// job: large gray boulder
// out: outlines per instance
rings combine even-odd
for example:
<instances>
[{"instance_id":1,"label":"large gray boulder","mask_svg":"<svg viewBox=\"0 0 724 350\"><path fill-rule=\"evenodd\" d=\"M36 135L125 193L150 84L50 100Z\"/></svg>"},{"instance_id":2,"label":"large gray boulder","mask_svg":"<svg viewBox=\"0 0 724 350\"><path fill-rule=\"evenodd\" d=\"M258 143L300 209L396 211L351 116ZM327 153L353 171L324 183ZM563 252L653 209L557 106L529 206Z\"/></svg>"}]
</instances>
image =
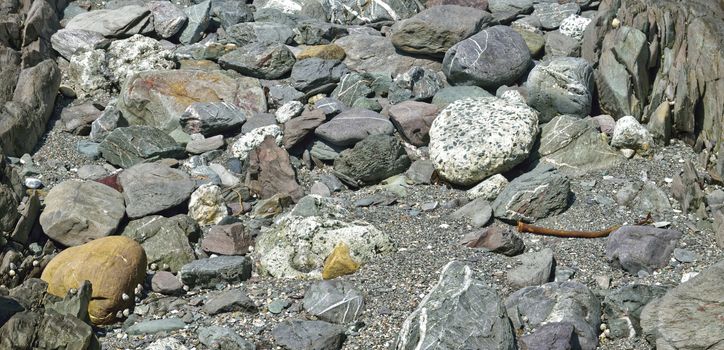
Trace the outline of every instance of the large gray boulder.
<instances>
[{"instance_id":1,"label":"large gray boulder","mask_svg":"<svg viewBox=\"0 0 724 350\"><path fill-rule=\"evenodd\" d=\"M358 108L352 108L337 115L328 122L323 124L315 129L315 135L322 139L339 146L351 146L371 135L391 135L395 129L392 123L385 117L375 112L369 110Z\"/></svg>"},{"instance_id":2,"label":"large gray boulder","mask_svg":"<svg viewBox=\"0 0 724 350\"><path fill-rule=\"evenodd\" d=\"M187 215L180 214L169 218L157 215L148 216L129 222L124 229L122 235L133 239L142 245L146 254L148 264L156 264L160 267L168 266L168 270L175 273L184 265L196 259L191 243L197 241L201 232L197 223Z\"/></svg>"},{"instance_id":3,"label":"large gray boulder","mask_svg":"<svg viewBox=\"0 0 724 350\"><path fill-rule=\"evenodd\" d=\"M101 34L93 31L82 29L61 29L52 35L51 40L52 47L65 58L69 60L77 53L90 50L100 49L108 45L111 42Z\"/></svg>"},{"instance_id":4,"label":"large gray boulder","mask_svg":"<svg viewBox=\"0 0 724 350\"><path fill-rule=\"evenodd\" d=\"M333 280L322 281L312 284L305 294L303 302L303 306L306 311L322 320L334 323L343 324L347 324L354 321L361 315L364 305L364 301L361 293L353 288L349 283Z\"/></svg>"},{"instance_id":5,"label":"large gray boulder","mask_svg":"<svg viewBox=\"0 0 724 350\"><path fill-rule=\"evenodd\" d=\"M219 64L225 69L233 69L243 75L263 79L277 79L289 73L296 61L293 53L284 45L280 43L251 43L228 53L219 58Z\"/></svg>"},{"instance_id":6,"label":"large gray boulder","mask_svg":"<svg viewBox=\"0 0 724 350\"><path fill-rule=\"evenodd\" d=\"M401 51L416 54L423 54L435 56L444 56L445 52L455 44L475 34L492 21L492 15L482 10L454 5L441 5L428 8L410 18L395 23L391 28L392 32L391 40L393 45Z\"/></svg>"},{"instance_id":7,"label":"large gray boulder","mask_svg":"<svg viewBox=\"0 0 724 350\"><path fill-rule=\"evenodd\" d=\"M528 104L540 113L540 122L544 123L561 114L566 114L584 117L590 114L593 97L593 70L590 64L582 58L562 57L544 61L535 66L530 73L526 82L528 90Z\"/></svg>"},{"instance_id":8,"label":"large gray boulder","mask_svg":"<svg viewBox=\"0 0 724 350\"><path fill-rule=\"evenodd\" d=\"M488 287L487 283L475 277L471 268L460 262L452 261L443 268L438 282L423 299L418 307L403 323L395 349L400 350L425 349L515 349L514 335L501 300L494 289Z\"/></svg>"},{"instance_id":9,"label":"large gray boulder","mask_svg":"<svg viewBox=\"0 0 724 350\"><path fill-rule=\"evenodd\" d=\"M40 223L46 235L55 241L65 246L77 246L98 238L104 237L115 233L116 229L124 215L125 211L123 195L114 189L99 182L70 180L62 182L51 189L45 199L45 207L40 216Z\"/></svg>"},{"instance_id":10,"label":"large gray boulder","mask_svg":"<svg viewBox=\"0 0 724 350\"><path fill-rule=\"evenodd\" d=\"M165 158L180 158L185 155L184 148L177 144L175 140L158 128L140 125L126 127L121 127L114 130L100 143L99 150L105 160L114 165L125 168L144 162L150 162Z\"/></svg>"},{"instance_id":11,"label":"large gray boulder","mask_svg":"<svg viewBox=\"0 0 724 350\"><path fill-rule=\"evenodd\" d=\"M348 66L350 70L358 72L366 72L385 73L389 75L395 75L403 73L408 70L413 66L420 66L439 71L442 65L438 61L431 59L399 54L389 38L377 35L363 34L352 34L338 39L333 43L343 48L346 54L345 58L343 62Z\"/></svg>"},{"instance_id":12,"label":"large gray boulder","mask_svg":"<svg viewBox=\"0 0 724 350\"><path fill-rule=\"evenodd\" d=\"M334 170L340 179L356 187L373 184L390 177L401 173L407 170L410 165L410 161L402 144L392 135L372 135L359 142L351 149L346 150L340 153L339 157L334 162Z\"/></svg>"},{"instance_id":13,"label":"large gray boulder","mask_svg":"<svg viewBox=\"0 0 724 350\"><path fill-rule=\"evenodd\" d=\"M376 2L359 2L355 0L330 0L322 3L322 6L327 14L330 22L332 23L349 25L352 24L363 24L374 23L384 21L398 21L412 16L420 10L419 3L414 1L396 0L387 0Z\"/></svg>"},{"instance_id":14,"label":"large gray boulder","mask_svg":"<svg viewBox=\"0 0 724 350\"><path fill-rule=\"evenodd\" d=\"M65 29L81 29L96 32L106 37L119 37L128 36L136 34L150 34L153 30L153 21L150 10L146 6L130 5L111 10L96 10L82 13L75 16L65 25Z\"/></svg>"},{"instance_id":15,"label":"large gray boulder","mask_svg":"<svg viewBox=\"0 0 724 350\"><path fill-rule=\"evenodd\" d=\"M288 349L311 350L336 350L341 349L345 336L343 326L322 321L312 320L286 320L275 327L272 331L272 335L275 341Z\"/></svg>"},{"instance_id":16,"label":"large gray boulder","mask_svg":"<svg viewBox=\"0 0 724 350\"><path fill-rule=\"evenodd\" d=\"M451 182L463 185L473 185L492 175L506 171L528 158L538 133L538 113L524 104L513 103L493 97L463 99L453 102L440 112L430 128L430 156L441 176Z\"/></svg>"},{"instance_id":17,"label":"large gray boulder","mask_svg":"<svg viewBox=\"0 0 724 350\"><path fill-rule=\"evenodd\" d=\"M210 288L214 288L219 284L237 284L251 278L252 262L250 258L242 256L220 256L218 257L195 260L183 266L179 271L179 276L182 282L190 287Z\"/></svg>"},{"instance_id":18,"label":"large gray boulder","mask_svg":"<svg viewBox=\"0 0 724 350\"><path fill-rule=\"evenodd\" d=\"M131 218L138 218L174 207L186 201L190 196L194 188L194 183L185 172L157 163L141 163L125 170L117 177L124 191L123 195L126 203L126 213Z\"/></svg>"},{"instance_id":19,"label":"large gray boulder","mask_svg":"<svg viewBox=\"0 0 724 350\"><path fill-rule=\"evenodd\" d=\"M496 198L492 205L496 218L513 221L521 220L529 222L565 211L568 207L570 195L570 183L567 177L548 164L542 164L535 169L516 178L508 184Z\"/></svg>"},{"instance_id":20,"label":"large gray boulder","mask_svg":"<svg viewBox=\"0 0 724 350\"><path fill-rule=\"evenodd\" d=\"M445 55L442 69L451 85L474 85L489 89L495 89L503 85L509 85L515 83L529 68L532 62L529 49L522 37L510 27L498 25L484 30L452 46Z\"/></svg>"},{"instance_id":21,"label":"large gray boulder","mask_svg":"<svg viewBox=\"0 0 724 350\"><path fill-rule=\"evenodd\" d=\"M661 268L667 265L675 247L682 234L679 230L663 229L647 226L623 226L609 235L606 247L606 257L611 263L624 269L632 274L637 274L641 269L651 274L654 269Z\"/></svg>"}]
</instances>

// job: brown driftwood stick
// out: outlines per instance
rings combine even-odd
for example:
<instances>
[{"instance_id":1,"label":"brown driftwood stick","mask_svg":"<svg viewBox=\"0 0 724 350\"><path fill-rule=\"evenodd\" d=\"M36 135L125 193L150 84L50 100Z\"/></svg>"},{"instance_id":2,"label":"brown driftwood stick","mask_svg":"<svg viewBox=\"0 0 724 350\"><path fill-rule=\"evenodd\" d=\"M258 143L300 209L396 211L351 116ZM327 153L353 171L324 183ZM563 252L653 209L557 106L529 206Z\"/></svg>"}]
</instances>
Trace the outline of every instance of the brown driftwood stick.
<instances>
[{"instance_id":1,"label":"brown driftwood stick","mask_svg":"<svg viewBox=\"0 0 724 350\"><path fill-rule=\"evenodd\" d=\"M622 225L617 225L598 231L587 231L565 230L561 230L548 228L527 224L521 221L518 221L517 228L518 232L529 232L529 233L559 237L582 238L599 238L608 236L609 234L618 229ZM650 212L645 219L635 224L636 225L643 225L648 223L652 220Z\"/></svg>"}]
</instances>

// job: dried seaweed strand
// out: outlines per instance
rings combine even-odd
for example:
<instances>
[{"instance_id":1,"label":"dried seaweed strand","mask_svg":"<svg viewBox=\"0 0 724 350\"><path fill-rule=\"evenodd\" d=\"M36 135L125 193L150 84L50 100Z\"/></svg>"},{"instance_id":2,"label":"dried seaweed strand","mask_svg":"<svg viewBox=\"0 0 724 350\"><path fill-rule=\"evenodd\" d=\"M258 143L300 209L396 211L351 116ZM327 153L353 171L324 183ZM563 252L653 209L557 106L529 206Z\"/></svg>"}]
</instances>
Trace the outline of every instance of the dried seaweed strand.
<instances>
[{"instance_id":1,"label":"dried seaweed strand","mask_svg":"<svg viewBox=\"0 0 724 350\"><path fill-rule=\"evenodd\" d=\"M608 236L609 234L618 229L622 225L617 225L598 231L588 231L566 230L560 230L527 224L518 220L517 227L518 232L526 232L536 234L560 237L575 238L599 238ZM652 221L650 212L645 219L635 224L636 225L644 225Z\"/></svg>"}]
</instances>

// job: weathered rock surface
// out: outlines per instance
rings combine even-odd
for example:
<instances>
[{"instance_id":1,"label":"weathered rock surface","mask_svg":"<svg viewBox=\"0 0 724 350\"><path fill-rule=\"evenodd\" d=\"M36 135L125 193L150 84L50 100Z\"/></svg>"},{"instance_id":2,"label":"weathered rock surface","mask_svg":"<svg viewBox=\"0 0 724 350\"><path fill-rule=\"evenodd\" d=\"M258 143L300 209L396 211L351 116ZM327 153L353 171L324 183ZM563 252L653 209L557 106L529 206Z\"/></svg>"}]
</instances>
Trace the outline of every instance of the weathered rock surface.
<instances>
[{"instance_id":1,"label":"weathered rock surface","mask_svg":"<svg viewBox=\"0 0 724 350\"><path fill-rule=\"evenodd\" d=\"M678 231L645 226L623 226L609 235L606 248L606 258L616 266L619 266L632 274L637 274L641 269L651 274L654 269L661 268L667 265L674 249L682 233Z\"/></svg>"},{"instance_id":2,"label":"weathered rock surface","mask_svg":"<svg viewBox=\"0 0 724 350\"><path fill-rule=\"evenodd\" d=\"M296 175L291 165L287 151L277 146L275 139L268 135L261 144L253 151L249 155L249 169L247 170L245 182L251 192L260 196L260 198L266 199L278 194L290 195L294 200L298 200L304 195L304 191L296 181Z\"/></svg>"},{"instance_id":3,"label":"weathered rock surface","mask_svg":"<svg viewBox=\"0 0 724 350\"><path fill-rule=\"evenodd\" d=\"M123 127L117 128L108 134L99 146L99 150L105 159L110 163L123 168L129 168L137 164L145 162L151 162L165 158L179 158L183 157L185 153L183 148L171 137L158 128L142 125Z\"/></svg>"},{"instance_id":4,"label":"weathered rock surface","mask_svg":"<svg viewBox=\"0 0 724 350\"><path fill-rule=\"evenodd\" d=\"M378 113L369 110L356 108L345 111L336 116L328 122L320 126L315 129L315 135L333 144L341 146L351 146L371 135L379 135L377 134L391 135L394 131L394 126L388 119Z\"/></svg>"},{"instance_id":5,"label":"weathered rock surface","mask_svg":"<svg viewBox=\"0 0 724 350\"><path fill-rule=\"evenodd\" d=\"M497 197L492 205L496 217L507 220L521 220L529 222L565 211L570 203L570 184L568 178L564 175L559 173L553 166L543 164L532 171L520 176L509 183Z\"/></svg>"},{"instance_id":6,"label":"weathered rock surface","mask_svg":"<svg viewBox=\"0 0 724 350\"><path fill-rule=\"evenodd\" d=\"M129 36L135 34L150 34L153 30L153 22L150 10L144 6L130 5L112 10L98 10L82 13L75 16L65 25L65 29L79 29L93 31L107 37L116 37Z\"/></svg>"},{"instance_id":7,"label":"weathered rock surface","mask_svg":"<svg viewBox=\"0 0 724 350\"><path fill-rule=\"evenodd\" d=\"M528 103L540 113L539 118L540 123L547 122L559 115L564 114L586 117L590 112L593 98L593 70L590 64L583 59L567 57L561 57L542 62L535 66L530 73L526 82L528 90Z\"/></svg>"},{"instance_id":8,"label":"weathered rock surface","mask_svg":"<svg viewBox=\"0 0 724 350\"><path fill-rule=\"evenodd\" d=\"M184 265L194 260L195 255L190 242L196 242L200 235L200 230L196 222L187 215L180 214L169 218L157 215L153 215L130 221L124 229L121 235L131 238L141 244L146 253L148 265L155 264L160 267L168 267L168 270L175 273Z\"/></svg>"},{"instance_id":9,"label":"weathered rock surface","mask_svg":"<svg viewBox=\"0 0 724 350\"><path fill-rule=\"evenodd\" d=\"M305 294L303 304L306 311L324 321L341 324L347 324L355 321L358 316L362 313L364 305L362 294L356 290L348 283L333 280L331 281L322 281L312 284Z\"/></svg>"},{"instance_id":10,"label":"weathered rock surface","mask_svg":"<svg viewBox=\"0 0 724 350\"><path fill-rule=\"evenodd\" d=\"M303 349L336 350L341 349L345 337L344 332L344 327L323 321L301 320L286 320L275 327L272 331L272 335L276 342L289 349Z\"/></svg>"},{"instance_id":11,"label":"weathered rock surface","mask_svg":"<svg viewBox=\"0 0 724 350\"><path fill-rule=\"evenodd\" d=\"M194 188L194 183L185 172L155 163L142 163L125 170L118 176L119 182L122 187L126 205L126 212L129 218L137 218L162 211L178 205L188 199Z\"/></svg>"},{"instance_id":12,"label":"weathered rock surface","mask_svg":"<svg viewBox=\"0 0 724 350\"><path fill-rule=\"evenodd\" d=\"M231 284L243 282L251 277L252 263L249 258L241 256L222 256L218 257L202 259L193 261L183 266L179 271L179 275L183 283L191 287L212 288L221 283Z\"/></svg>"},{"instance_id":13,"label":"weathered rock surface","mask_svg":"<svg viewBox=\"0 0 724 350\"><path fill-rule=\"evenodd\" d=\"M404 172L410 166L410 161L403 147L394 136L384 135L372 135L359 142L352 148L341 152L339 156L334 162L334 170L336 175L342 180L356 187L373 184L397 174Z\"/></svg>"}]
</instances>

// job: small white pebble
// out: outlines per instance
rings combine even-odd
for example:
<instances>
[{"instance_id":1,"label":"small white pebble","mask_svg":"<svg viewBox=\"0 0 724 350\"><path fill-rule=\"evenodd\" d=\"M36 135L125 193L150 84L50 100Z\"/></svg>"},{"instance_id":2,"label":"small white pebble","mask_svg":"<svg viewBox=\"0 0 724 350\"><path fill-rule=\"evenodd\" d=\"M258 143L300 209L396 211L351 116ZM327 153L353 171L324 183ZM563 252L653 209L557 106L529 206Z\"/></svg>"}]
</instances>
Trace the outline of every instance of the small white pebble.
<instances>
[{"instance_id":1,"label":"small white pebble","mask_svg":"<svg viewBox=\"0 0 724 350\"><path fill-rule=\"evenodd\" d=\"M32 266L36 267L39 266L39 261L35 260L32 261Z\"/></svg>"},{"instance_id":2,"label":"small white pebble","mask_svg":"<svg viewBox=\"0 0 724 350\"><path fill-rule=\"evenodd\" d=\"M601 331L605 331L607 328L607 324L605 323L601 323L600 328Z\"/></svg>"},{"instance_id":3,"label":"small white pebble","mask_svg":"<svg viewBox=\"0 0 724 350\"><path fill-rule=\"evenodd\" d=\"M156 263L152 263L150 266L150 269L154 271L156 271L158 269L158 265Z\"/></svg>"},{"instance_id":4,"label":"small white pebble","mask_svg":"<svg viewBox=\"0 0 724 350\"><path fill-rule=\"evenodd\" d=\"M14 277L16 274L15 270L9 270L9 272L8 273L10 277Z\"/></svg>"},{"instance_id":5,"label":"small white pebble","mask_svg":"<svg viewBox=\"0 0 724 350\"><path fill-rule=\"evenodd\" d=\"M128 294L124 293L122 295L122 299L125 301L130 300L130 296Z\"/></svg>"},{"instance_id":6,"label":"small white pebble","mask_svg":"<svg viewBox=\"0 0 724 350\"><path fill-rule=\"evenodd\" d=\"M127 308L123 310L122 314L124 317L128 317L130 314L130 310Z\"/></svg>"}]
</instances>

